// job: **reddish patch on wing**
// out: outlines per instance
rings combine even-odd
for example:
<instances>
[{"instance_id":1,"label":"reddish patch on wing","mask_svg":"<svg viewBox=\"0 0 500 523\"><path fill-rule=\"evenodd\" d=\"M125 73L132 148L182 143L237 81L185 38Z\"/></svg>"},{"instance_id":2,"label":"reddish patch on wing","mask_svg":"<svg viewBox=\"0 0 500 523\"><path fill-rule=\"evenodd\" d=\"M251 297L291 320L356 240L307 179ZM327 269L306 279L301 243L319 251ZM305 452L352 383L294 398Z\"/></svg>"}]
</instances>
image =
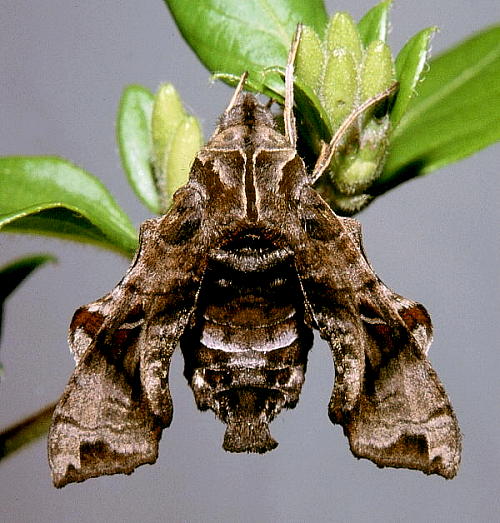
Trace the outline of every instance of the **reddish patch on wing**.
<instances>
[{"instance_id":1,"label":"reddish patch on wing","mask_svg":"<svg viewBox=\"0 0 500 523\"><path fill-rule=\"evenodd\" d=\"M71 332L74 332L76 329L81 328L83 329L85 333L91 337L95 336L101 327L105 319L103 315L96 311L90 312L85 306L78 309L75 313L72 320L70 327Z\"/></svg>"},{"instance_id":2,"label":"reddish patch on wing","mask_svg":"<svg viewBox=\"0 0 500 523\"><path fill-rule=\"evenodd\" d=\"M431 319L425 308L419 304L415 304L414 306L400 310L399 313L404 322L407 326L410 331L414 330L420 326L424 326L427 332L430 333L432 329Z\"/></svg>"}]
</instances>

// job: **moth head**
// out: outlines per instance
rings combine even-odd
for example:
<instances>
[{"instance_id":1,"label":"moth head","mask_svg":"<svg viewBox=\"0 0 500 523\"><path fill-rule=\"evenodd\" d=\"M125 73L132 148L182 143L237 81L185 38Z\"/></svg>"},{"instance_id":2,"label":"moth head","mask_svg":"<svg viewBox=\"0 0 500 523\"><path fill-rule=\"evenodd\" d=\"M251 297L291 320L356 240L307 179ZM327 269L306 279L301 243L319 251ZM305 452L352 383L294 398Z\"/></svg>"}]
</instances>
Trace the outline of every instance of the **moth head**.
<instances>
[{"instance_id":1,"label":"moth head","mask_svg":"<svg viewBox=\"0 0 500 523\"><path fill-rule=\"evenodd\" d=\"M243 125L249 127L261 126L274 128L274 118L268 106L259 103L255 96L249 93L239 92L229 105L219 120L217 131L222 132L227 129L236 126Z\"/></svg>"},{"instance_id":2,"label":"moth head","mask_svg":"<svg viewBox=\"0 0 500 523\"><path fill-rule=\"evenodd\" d=\"M233 98L225 111L220 118L217 128L206 146L213 151L219 150L228 151L239 151L242 155L251 157L255 149L268 146L275 146L277 141L285 145L284 138L276 129L274 116L269 106L261 103L250 93L239 92Z\"/></svg>"}]
</instances>

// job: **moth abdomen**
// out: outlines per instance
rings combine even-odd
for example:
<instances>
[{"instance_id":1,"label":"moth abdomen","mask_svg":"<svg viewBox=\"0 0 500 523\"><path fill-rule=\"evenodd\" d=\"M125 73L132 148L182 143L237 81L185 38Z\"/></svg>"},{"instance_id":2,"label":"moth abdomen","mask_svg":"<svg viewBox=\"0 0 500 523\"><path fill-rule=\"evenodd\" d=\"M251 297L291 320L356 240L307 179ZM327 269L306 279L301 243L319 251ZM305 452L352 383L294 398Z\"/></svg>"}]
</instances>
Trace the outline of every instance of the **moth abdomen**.
<instances>
[{"instance_id":1,"label":"moth abdomen","mask_svg":"<svg viewBox=\"0 0 500 523\"><path fill-rule=\"evenodd\" d=\"M278 248L266 240L262 240L253 236L235 241L214 253L205 276L205 281L200 293L200 302L198 312L200 316L200 342L207 347L228 352L243 352L247 350L266 352L287 347L299 337L303 322L303 307L297 278L292 268L290 254L284 249Z\"/></svg>"},{"instance_id":2,"label":"moth abdomen","mask_svg":"<svg viewBox=\"0 0 500 523\"><path fill-rule=\"evenodd\" d=\"M312 344L312 331L304 324L304 311L298 282L289 253L275 247L269 242L254 237L246 241L240 238L214 253L208 266L200 292L195 324L182 336L181 345L185 360L185 375L193 390L198 407L203 410L210 408L227 426L223 447L231 452L266 452L278 445L270 435L268 425L282 408L292 408L296 405L303 382L308 352Z\"/></svg>"}]
</instances>

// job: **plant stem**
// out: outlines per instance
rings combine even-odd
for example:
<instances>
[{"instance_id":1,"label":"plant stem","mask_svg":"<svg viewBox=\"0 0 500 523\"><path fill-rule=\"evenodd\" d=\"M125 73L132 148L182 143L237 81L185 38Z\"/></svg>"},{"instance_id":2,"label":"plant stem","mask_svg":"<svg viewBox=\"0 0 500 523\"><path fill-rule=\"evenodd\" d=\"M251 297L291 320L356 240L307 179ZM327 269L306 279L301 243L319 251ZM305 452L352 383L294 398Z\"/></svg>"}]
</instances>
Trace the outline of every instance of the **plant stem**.
<instances>
[{"instance_id":1,"label":"plant stem","mask_svg":"<svg viewBox=\"0 0 500 523\"><path fill-rule=\"evenodd\" d=\"M54 402L31 416L8 428L0 434L0 460L24 446L32 442L47 433L52 417L57 402Z\"/></svg>"}]
</instances>

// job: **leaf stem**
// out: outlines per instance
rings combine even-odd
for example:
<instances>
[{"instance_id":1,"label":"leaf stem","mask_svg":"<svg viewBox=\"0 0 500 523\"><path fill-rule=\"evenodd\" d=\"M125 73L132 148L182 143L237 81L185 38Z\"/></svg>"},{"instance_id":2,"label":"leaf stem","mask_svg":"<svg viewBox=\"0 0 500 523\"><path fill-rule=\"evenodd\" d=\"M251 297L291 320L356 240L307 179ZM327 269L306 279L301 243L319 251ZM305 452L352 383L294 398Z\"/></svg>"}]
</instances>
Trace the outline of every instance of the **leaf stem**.
<instances>
[{"instance_id":1,"label":"leaf stem","mask_svg":"<svg viewBox=\"0 0 500 523\"><path fill-rule=\"evenodd\" d=\"M57 401L48 405L41 410L25 419L15 424L8 428L0 434L0 459L2 459L26 445L32 442L47 433Z\"/></svg>"}]
</instances>

